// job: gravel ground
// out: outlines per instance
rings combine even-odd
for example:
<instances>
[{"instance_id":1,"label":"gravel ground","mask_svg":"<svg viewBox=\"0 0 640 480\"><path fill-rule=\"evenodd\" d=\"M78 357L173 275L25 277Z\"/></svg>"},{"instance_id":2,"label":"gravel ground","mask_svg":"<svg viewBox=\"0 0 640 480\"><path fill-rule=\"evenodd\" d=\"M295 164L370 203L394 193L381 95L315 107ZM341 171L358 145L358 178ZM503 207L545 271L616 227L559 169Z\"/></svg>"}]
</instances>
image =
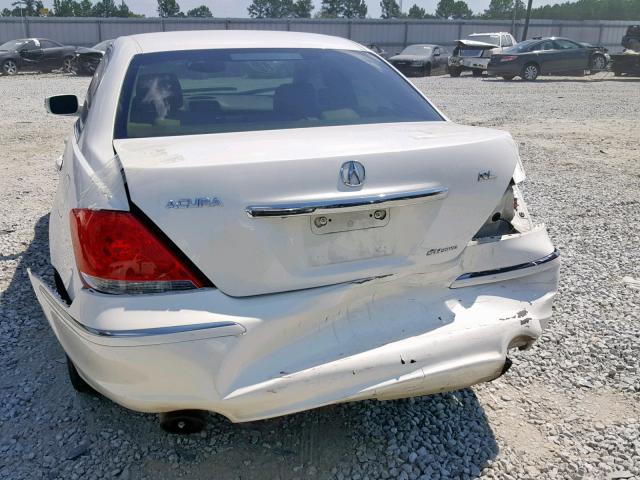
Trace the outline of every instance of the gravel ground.
<instances>
[{"instance_id":1,"label":"gravel ground","mask_svg":"<svg viewBox=\"0 0 640 480\"><path fill-rule=\"evenodd\" d=\"M552 324L532 350L513 354L514 367L499 381L448 394L397 401L349 403L239 427L213 414L204 433L187 437L168 436L159 429L155 416L130 412L102 398L77 395L68 384L64 356L38 305L25 275L27 266L48 277L47 218L57 180L53 165L73 120L45 115L41 98L56 93L84 93L89 79L58 75L20 75L14 78L0 77L0 144L4 145L0 169L0 451L0 479L177 478L283 478L520 479L587 479L640 478L640 285L640 215L640 167L637 129L640 79L620 79L604 74L583 78L544 78L533 84L466 77L417 79L416 84L456 122L508 129L518 141L528 177L526 196L532 213L547 224L553 240L564 256L561 283Z\"/></svg>"}]
</instances>

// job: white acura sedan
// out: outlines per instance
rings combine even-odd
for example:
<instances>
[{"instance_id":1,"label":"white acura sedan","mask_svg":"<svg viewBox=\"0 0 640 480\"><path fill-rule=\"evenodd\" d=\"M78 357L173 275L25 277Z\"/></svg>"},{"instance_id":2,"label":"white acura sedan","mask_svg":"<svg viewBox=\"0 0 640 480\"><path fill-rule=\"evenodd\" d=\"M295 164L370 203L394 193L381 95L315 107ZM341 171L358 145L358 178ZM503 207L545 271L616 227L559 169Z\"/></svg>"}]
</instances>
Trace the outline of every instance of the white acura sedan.
<instances>
[{"instance_id":1,"label":"white acura sedan","mask_svg":"<svg viewBox=\"0 0 640 480\"><path fill-rule=\"evenodd\" d=\"M518 185L524 178L516 144L507 132L453 124L387 62L355 42L327 36L284 32L201 31L145 34L119 38L106 52L81 106L74 95L47 98L50 113L79 115L60 162L60 182L50 218L50 254L56 282L52 287L31 273L31 281L47 319L68 356L70 380L79 391L96 391L129 409L160 413L162 427L170 431L191 432L203 428L206 411L218 412L236 423L274 417L339 402L399 398L452 390L495 379L509 368L508 349L530 347L547 324L557 287L559 259L544 226L532 224Z\"/></svg>"}]
</instances>

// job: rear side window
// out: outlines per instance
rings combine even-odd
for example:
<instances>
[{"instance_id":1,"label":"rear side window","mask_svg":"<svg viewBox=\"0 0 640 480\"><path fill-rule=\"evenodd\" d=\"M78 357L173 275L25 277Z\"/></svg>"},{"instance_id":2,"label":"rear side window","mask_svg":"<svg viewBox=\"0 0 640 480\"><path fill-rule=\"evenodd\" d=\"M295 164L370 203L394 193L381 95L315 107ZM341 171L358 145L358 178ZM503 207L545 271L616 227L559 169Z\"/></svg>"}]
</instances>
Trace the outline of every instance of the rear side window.
<instances>
[{"instance_id":1,"label":"rear side window","mask_svg":"<svg viewBox=\"0 0 640 480\"><path fill-rule=\"evenodd\" d=\"M554 43L551 41L546 41L541 44L540 44L538 49L541 50L545 51L550 50L554 50L555 48Z\"/></svg>"},{"instance_id":2,"label":"rear side window","mask_svg":"<svg viewBox=\"0 0 640 480\"><path fill-rule=\"evenodd\" d=\"M425 99L400 76L376 56L367 52L312 49L236 49L163 52L135 56L127 73L121 93L115 129L115 138L131 138L296 128L374 123L438 121L443 119Z\"/></svg>"},{"instance_id":3,"label":"rear side window","mask_svg":"<svg viewBox=\"0 0 640 480\"><path fill-rule=\"evenodd\" d=\"M556 40L555 41L555 45L556 45L558 49L564 50L573 49L577 49L581 48L581 46L575 43L568 40L560 39Z\"/></svg>"},{"instance_id":4,"label":"rear side window","mask_svg":"<svg viewBox=\"0 0 640 480\"><path fill-rule=\"evenodd\" d=\"M40 41L42 49L43 48L56 48L61 47L61 45L49 40L42 40Z\"/></svg>"},{"instance_id":5,"label":"rear side window","mask_svg":"<svg viewBox=\"0 0 640 480\"><path fill-rule=\"evenodd\" d=\"M26 51L35 50L39 48L40 48L40 44L39 40L36 44L36 41L30 39L22 44L18 49L20 51Z\"/></svg>"}]
</instances>

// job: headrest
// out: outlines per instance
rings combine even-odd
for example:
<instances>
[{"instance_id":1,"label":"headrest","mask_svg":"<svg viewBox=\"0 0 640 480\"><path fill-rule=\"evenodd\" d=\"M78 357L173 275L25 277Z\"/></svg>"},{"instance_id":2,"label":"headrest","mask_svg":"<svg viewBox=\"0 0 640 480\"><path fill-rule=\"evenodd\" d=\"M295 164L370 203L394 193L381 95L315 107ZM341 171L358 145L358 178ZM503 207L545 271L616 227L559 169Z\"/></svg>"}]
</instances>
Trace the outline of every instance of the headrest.
<instances>
[{"instance_id":1,"label":"headrest","mask_svg":"<svg viewBox=\"0 0 640 480\"><path fill-rule=\"evenodd\" d=\"M318 114L317 97L315 89L310 83L292 83L282 85L277 88L274 94L273 101L273 109L275 113L283 116L289 119L301 119L309 117L316 117Z\"/></svg>"},{"instance_id":2,"label":"headrest","mask_svg":"<svg viewBox=\"0 0 640 480\"><path fill-rule=\"evenodd\" d=\"M144 103L151 103L155 105L159 105L164 104L170 106L172 110L182 107L183 101L182 89L176 74L166 73L152 73L139 75L137 79L136 90L136 97Z\"/></svg>"}]
</instances>

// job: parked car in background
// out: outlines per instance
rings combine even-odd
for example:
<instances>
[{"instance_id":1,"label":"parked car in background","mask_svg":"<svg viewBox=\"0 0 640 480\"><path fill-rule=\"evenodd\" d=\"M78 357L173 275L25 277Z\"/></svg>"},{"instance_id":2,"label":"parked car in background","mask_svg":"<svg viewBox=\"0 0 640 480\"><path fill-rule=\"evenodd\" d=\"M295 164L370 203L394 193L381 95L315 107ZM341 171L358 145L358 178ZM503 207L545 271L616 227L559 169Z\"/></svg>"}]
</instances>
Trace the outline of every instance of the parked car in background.
<instances>
[{"instance_id":1,"label":"parked car in background","mask_svg":"<svg viewBox=\"0 0 640 480\"><path fill-rule=\"evenodd\" d=\"M65 46L57 42L48 39L40 38L29 38L23 39L12 40L0 45L0 73L7 75L14 75L20 71L34 71L49 72L56 69L63 69L64 71L71 72L73 67L73 60L75 56L76 47L72 46Z\"/></svg>"},{"instance_id":2,"label":"parked car in background","mask_svg":"<svg viewBox=\"0 0 640 480\"><path fill-rule=\"evenodd\" d=\"M406 76L429 76L432 74L442 74L446 73L449 54L448 50L440 45L426 44L415 44L407 47L399 54L389 58L389 62Z\"/></svg>"},{"instance_id":3,"label":"parked car in background","mask_svg":"<svg viewBox=\"0 0 640 480\"><path fill-rule=\"evenodd\" d=\"M100 42L92 47L81 47L77 48L74 60L74 71L80 75L92 75L95 73L96 69L108 47L113 43L112 39Z\"/></svg>"},{"instance_id":4,"label":"parked car in background","mask_svg":"<svg viewBox=\"0 0 640 480\"><path fill-rule=\"evenodd\" d=\"M506 81L518 76L527 81L534 81L540 74L554 74L558 75L579 73L583 74L585 70L601 71L607 68L607 55L604 49L581 43L563 37L548 37L532 39L522 42L509 49L505 49L502 53L492 55L488 69L489 74L503 77Z\"/></svg>"},{"instance_id":5,"label":"parked car in background","mask_svg":"<svg viewBox=\"0 0 640 480\"><path fill-rule=\"evenodd\" d=\"M133 410L161 413L161 426L172 432L189 433L203 428L207 410L220 413L236 423L274 417L336 403L424 395L462 388L499 377L509 368L508 351L533 345L549 321L558 280L559 258L544 226L532 223L518 185L525 179L516 141L505 131L456 124L446 119L422 93L386 62L362 46L342 38L307 33L225 30L156 33L119 37L107 51L90 84L82 108L74 94L47 98L50 113L78 116L59 165L60 181L49 222L52 285L30 272L31 283L51 327L66 352L71 383L79 391L96 391ZM247 75L255 71L270 71L266 77Z\"/></svg>"},{"instance_id":6,"label":"parked car in background","mask_svg":"<svg viewBox=\"0 0 640 480\"><path fill-rule=\"evenodd\" d=\"M622 38L623 52L611 55L611 69L616 76L627 75L640 75L640 25L632 25L627 28L626 34Z\"/></svg>"},{"instance_id":7,"label":"parked car in background","mask_svg":"<svg viewBox=\"0 0 640 480\"><path fill-rule=\"evenodd\" d=\"M388 58L388 54L387 51L380 47L376 44L369 44L365 46L383 58Z\"/></svg>"},{"instance_id":8,"label":"parked car in background","mask_svg":"<svg viewBox=\"0 0 640 480\"><path fill-rule=\"evenodd\" d=\"M449 58L448 67L449 74L453 77L459 77L462 72L466 70L471 70L474 76L481 76L483 72L487 70L488 65L491 55L500 52L517 44L516 40L509 32L498 32L494 33L475 33L457 41L457 45L453 51L453 55Z\"/></svg>"}]
</instances>

